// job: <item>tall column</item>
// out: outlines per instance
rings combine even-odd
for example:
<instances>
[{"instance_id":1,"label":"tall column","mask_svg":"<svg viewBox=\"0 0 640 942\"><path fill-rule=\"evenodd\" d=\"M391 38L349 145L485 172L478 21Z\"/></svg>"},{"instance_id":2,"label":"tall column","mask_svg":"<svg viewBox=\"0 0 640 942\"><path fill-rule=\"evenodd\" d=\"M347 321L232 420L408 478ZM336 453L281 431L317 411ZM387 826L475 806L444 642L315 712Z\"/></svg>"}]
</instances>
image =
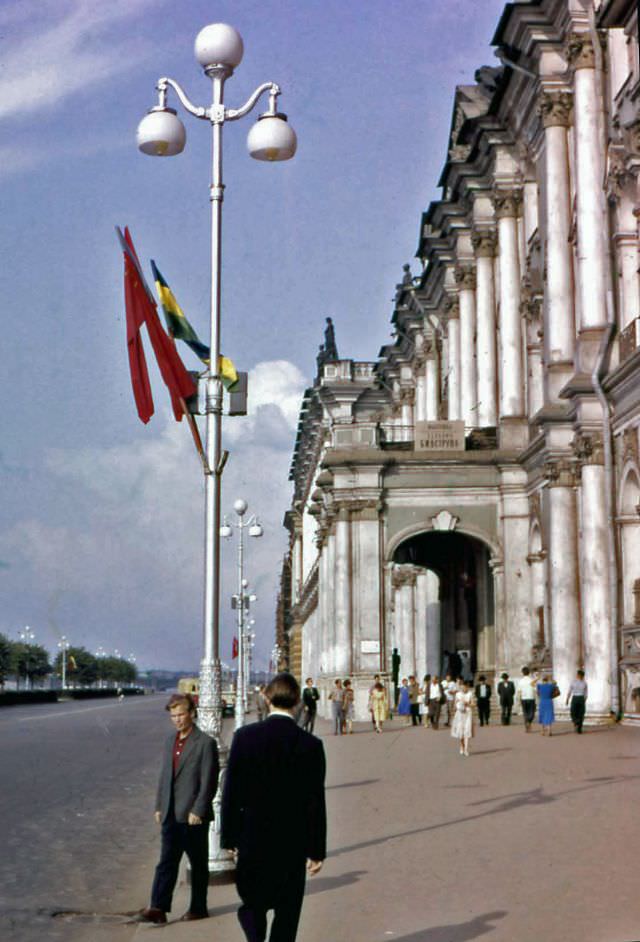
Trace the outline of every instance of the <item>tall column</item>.
<instances>
[{"instance_id":1,"label":"tall column","mask_svg":"<svg viewBox=\"0 0 640 942\"><path fill-rule=\"evenodd\" d=\"M547 402L558 402L559 392L573 373L575 346L575 318L573 292L572 247L570 242L571 216L568 138L567 132L571 111L571 96L561 92L545 93L540 97L539 108L545 135L544 186L546 226L546 247L545 260L546 276L544 334L547 370Z\"/></svg>"},{"instance_id":2,"label":"tall column","mask_svg":"<svg viewBox=\"0 0 640 942\"><path fill-rule=\"evenodd\" d=\"M600 99L599 82L595 67L595 54L591 38L586 34L572 34L567 49L568 59L574 70L574 99L576 200L578 248L581 330L605 327L607 320L606 300L607 284L607 222L603 178L603 161L604 145L599 126L599 105Z\"/></svg>"},{"instance_id":3,"label":"tall column","mask_svg":"<svg viewBox=\"0 0 640 942\"><path fill-rule=\"evenodd\" d=\"M328 672L327 657L327 620L326 605L328 572L327 561L328 557L326 536L324 530L319 528L317 535L317 542L319 553L317 624L317 631L313 646L313 650L311 659L315 666L312 667L312 674L323 677Z\"/></svg>"},{"instance_id":4,"label":"tall column","mask_svg":"<svg viewBox=\"0 0 640 942\"><path fill-rule=\"evenodd\" d=\"M415 671L416 652L415 647L415 628L414 624L415 612L415 599L416 573L413 566L397 566L394 570L395 602L395 645L401 658L400 676L407 676Z\"/></svg>"},{"instance_id":5,"label":"tall column","mask_svg":"<svg viewBox=\"0 0 640 942\"><path fill-rule=\"evenodd\" d=\"M415 604L415 665L416 675L419 681L426 674L427 657L427 628L429 593L428 577L429 573L427 569L420 569L416 575Z\"/></svg>"},{"instance_id":6,"label":"tall column","mask_svg":"<svg viewBox=\"0 0 640 942\"><path fill-rule=\"evenodd\" d=\"M330 523L326 541L326 551L327 555L325 593L325 669L327 674L335 674L335 634L336 630L335 623L335 537L334 524Z\"/></svg>"},{"instance_id":7,"label":"tall column","mask_svg":"<svg viewBox=\"0 0 640 942\"><path fill-rule=\"evenodd\" d=\"M545 470L549 483L549 572L551 639L553 675L561 691L566 691L581 661L580 638L580 601L577 538L577 513L575 487L574 464L569 458L548 461Z\"/></svg>"},{"instance_id":8,"label":"tall column","mask_svg":"<svg viewBox=\"0 0 640 942\"><path fill-rule=\"evenodd\" d=\"M589 714L604 718L608 717L611 706L610 668L611 664L610 597L608 546L608 523L606 510L604 461L602 435L598 434L576 436L574 445L581 467L580 536L580 563L582 615L583 656L589 691L587 705Z\"/></svg>"},{"instance_id":9,"label":"tall column","mask_svg":"<svg viewBox=\"0 0 640 942\"><path fill-rule=\"evenodd\" d=\"M495 298L494 274L493 269L496 244L495 232L489 230L478 230L473 233L472 242L476 256L477 352L477 377L478 423L480 427L497 427L497 371Z\"/></svg>"},{"instance_id":10,"label":"tall column","mask_svg":"<svg viewBox=\"0 0 640 942\"><path fill-rule=\"evenodd\" d=\"M437 421L439 416L439 388L438 369L435 351L432 349L426 361L425 368L425 421Z\"/></svg>"},{"instance_id":11,"label":"tall column","mask_svg":"<svg viewBox=\"0 0 640 942\"><path fill-rule=\"evenodd\" d=\"M518 245L517 211L519 196L516 191L497 191L494 198L497 221L500 267L500 379L499 411L501 420L525 416L523 352L520 311L520 271Z\"/></svg>"},{"instance_id":12,"label":"tall column","mask_svg":"<svg viewBox=\"0 0 640 942\"><path fill-rule=\"evenodd\" d=\"M426 372L424 362L419 362L416 366L415 406L415 418L416 422L422 422L426 421Z\"/></svg>"},{"instance_id":13,"label":"tall column","mask_svg":"<svg viewBox=\"0 0 640 942\"><path fill-rule=\"evenodd\" d=\"M429 569L426 574L427 610L427 616L426 635L427 639L426 648L426 669L424 673L439 674L441 669L442 657L441 626L440 581L438 575Z\"/></svg>"},{"instance_id":14,"label":"tall column","mask_svg":"<svg viewBox=\"0 0 640 942\"><path fill-rule=\"evenodd\" d=\"M475 272L472 266L457 266L455 270L455 279L458 287L460 334L460 399L461 417L467 427L475 427L479 425L477 417L477 388L475 343L476 323L476 301L475 297L476 279Z\"/></svg>"},{"instance_id":15,"label":"tall column","mask_svg":"<svg viewBox=\"0 0 640 942\"><path fill-rule=\"evenodd\" d=\"M448 348L448 417L451 421L461 419L460 381L460 335L459 306L457 298L449 298L447 302L447 326Z\"/></svg>"},{"instance_id":16,"label":"tall column","mask_svg":"<svg viewBox=\"0 0 640 942\"><path fill-rule=\"evenodd\" d=\"M521 469L502 468L501 494L502 544L504 549L505 575L505 613L506 629L503 640L502 653L504 661L500 666L512 673L517 671L530 660L533 641L531 629L531 606L527 556L530 518L528 497L526 493L527 473Z\"/></svg>"},{"instance_id":17,"label":"tall column","mask_svg":"<svg viewBox=\"0 0 640 942\"><path fill-rule=\"evenodd\" d=\"M338 513L335 528L335 587L334 602L335 606L334 625L334 672L344 677L352 671L352 602L351 595L352 583L351 560L351 526L349 509L341 508Z\"/></svg>"}]
</instances>

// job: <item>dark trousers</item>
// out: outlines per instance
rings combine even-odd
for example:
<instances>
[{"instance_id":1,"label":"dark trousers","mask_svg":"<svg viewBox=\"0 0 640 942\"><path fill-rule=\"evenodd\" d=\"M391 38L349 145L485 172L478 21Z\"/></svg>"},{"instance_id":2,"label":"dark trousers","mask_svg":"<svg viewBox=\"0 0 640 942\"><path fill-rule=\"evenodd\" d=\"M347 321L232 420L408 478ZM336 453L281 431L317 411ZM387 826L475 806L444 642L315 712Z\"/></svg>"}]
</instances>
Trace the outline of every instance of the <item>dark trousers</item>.
<instances>
[{"instance_id":1,"label":"dark trousers","mask_svg":"<svg viewBox=\"0 0 640 942\"><path fill-rule=\"evenodd\" d=\"M295 942L304 894L306 871L306 862L302 860L295 864L283 866L279 864L271 865L263 862L259 864L245 861L240 858L237 866L236 883L242 903L238 911L238 919L248 942L265 942L267 930L267 913L272 909L274 914L268 942Z\"/></svg>"},{"instance_id":2,"label":"dark trousers","mask_svg":"<svg viewBox=\"0 0 640 942\"><path fill-rule=\"evenodd\" d=\"M502 725L510 725L512 711L513 705L513 701L501 702L501 719Z\"/></svg>"},{"instance_id":3,"label":"dark trousers","mask_svg":"<svg viewBox=\"0 0 640 942\"><path fill-rule=\"evenodd\" d=\"M525 725L526 728L529 728L533 722L535 717L535 711L536 703L535 699L525 699L521 700Z\"/></svg>"},{"instance_id":4,"label":"dark trousers","mask_svg":"<svg viewBox=\"0 0 640 942\"><path fill-rule=\"evenodd\" d=\"M191 899L189 911L198 914L207 914L208 866L208 842L209 824L192 825L176 822L172 813L162 826L161 856L155 872L151 895L151 906L166 912L171 912L172 898L178 875L180 863L183 853L187 854L191 867Z\"/></svg>"},{"instance_id":5,"label":"dark trousers","mask_svg":"<svg viewBox=\"0 0 640 942\"><path fill-rule=\"evenodd\" d=\"M410 713L412 721L412 725L419 726L420 724L419 703L410 703Z\"/></svg>"},{"instance_id":6,"label":"dark trousers","mask_svg":"<svg viewBox=\"0 0 640 942\"><path fill-rule=\"evenodd\" d=\"M485 725L489 725L490 711L490 698L478 698L477 703L479 722L481 726Z\"/></svg>"},{"instance_id":7,"label":"dark trousers","mask_svg":"<svg viewBox=\"0 0 640 942\"><path fill-rule=\"evenodd\" d=\"M441 709L441 704L439 699L430 699L428 703L428 713L430 720L432 729L438 729Z\"/></svg>"},{"instance_id":8,"label":"dark trousers","mask_svg":"<svg viewBox=\"0 0 640 942\"><path fill-rule=\"evenodd\" d=\"M306 707L304 711L304 716L302 726L303 729L313 734L315 720L316 716L316 710L311 711Z\"/></svg>"},{"instance_id":9,"label":"dark trousers","mask_svg":"<svg viewBox=\"0 0 640 942\"><path fill-rule=\"evenodd\" d=\"M585 697L575 695L571 697L570 710L571 719L578 733L581 733L585 715L586 707Z\"/></svg>"}]
</instances>

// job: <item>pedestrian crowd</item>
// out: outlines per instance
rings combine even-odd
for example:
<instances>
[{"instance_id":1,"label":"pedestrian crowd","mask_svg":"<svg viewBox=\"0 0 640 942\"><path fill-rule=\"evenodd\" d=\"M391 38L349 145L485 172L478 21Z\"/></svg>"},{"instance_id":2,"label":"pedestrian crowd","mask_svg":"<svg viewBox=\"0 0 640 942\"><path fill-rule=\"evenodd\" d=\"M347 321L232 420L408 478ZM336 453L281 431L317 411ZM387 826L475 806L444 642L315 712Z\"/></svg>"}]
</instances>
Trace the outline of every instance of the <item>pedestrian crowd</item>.
<instances>
[{"instance_id":1,"label":"pedestrian crowd","mask_svg":"<svg viewBox=\"0 0 640 942\"><path fill-rule=\"evenodd\" d=\"M393 704L379 674L375 675L368 693L368 709L374 731L381 734L384 722L396 715L405 725L438 730L441 724L450 729L452 737L459 741L461 755L469 755L469 743L474 734L476 717L480 726L490 726L493 689L485 674L479 674L475 686L471 679L447 673L444 678L426 673L421 682L412 674L402 678ZM554 701L562 694L553 678L545 674L538 675L525 666L519 679L514 682L505 671L501 676L496 689L501 725L510 725L514 708L520 706L525 732L531 731L537 712L542 734L550 736L555 718ZM336 678L328 696L334 736L353 732L354 706L354 691L351 679ZM579 670L567 693L566 700L576 732L582 733L588 690L583 671ZM308 678L303 693L303 709L300 720L304 729L313 732L319 695L312 678Z\"/></svg>"}]
</instances>

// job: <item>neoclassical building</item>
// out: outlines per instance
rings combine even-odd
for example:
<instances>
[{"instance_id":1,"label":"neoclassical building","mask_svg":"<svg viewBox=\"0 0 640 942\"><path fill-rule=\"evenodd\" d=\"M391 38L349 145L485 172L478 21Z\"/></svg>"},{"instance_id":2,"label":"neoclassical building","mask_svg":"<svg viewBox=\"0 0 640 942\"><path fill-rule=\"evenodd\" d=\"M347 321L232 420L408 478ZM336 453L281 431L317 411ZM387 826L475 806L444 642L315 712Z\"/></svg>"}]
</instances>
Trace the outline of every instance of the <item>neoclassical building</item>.
<instances>
[{"instance_id":1,"label":"neoclassical building","mask_svg":"<svg viewBox=\"0 0 640 942\"><path fill-rule=\"evenodd\" d=\"M407 267L397 290L392 320L393 341L368 363L339 358L335 345L320 355L317 379L304 395L292 464L293 500L284 520L290 534L278 624L294 673L314 676L325 691L336 676L353 677L361 717L374 672L389 675L392 648L399 649L402 675L441 672L444 650L460 652L469 673L518 674L523 663L548 669L564 691L580 666L587 672L591 723L621 712L627 722L640 722L640 294L639 266L640 78L636 0L533 0L506 4L493 40L502 66L478 69L475 85L456 88L447 157L439 183L443 195L421 215L417 253L422 273L414 278Z\"/></svg>"}]
</instances>

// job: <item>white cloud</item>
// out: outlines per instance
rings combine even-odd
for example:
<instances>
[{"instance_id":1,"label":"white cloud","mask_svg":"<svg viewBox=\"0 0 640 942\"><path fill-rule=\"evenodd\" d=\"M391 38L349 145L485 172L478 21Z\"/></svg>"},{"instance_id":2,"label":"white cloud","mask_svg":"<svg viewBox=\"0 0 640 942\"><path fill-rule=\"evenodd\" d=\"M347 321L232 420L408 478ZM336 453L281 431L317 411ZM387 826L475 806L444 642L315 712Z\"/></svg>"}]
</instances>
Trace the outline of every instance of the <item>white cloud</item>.
<instances>
[{"instance_id":1,"label":"white cloud","mask_svg":"<svg viewBox=\"0 0 640 942\"><path fill-rule=\"evenodd\" d=\"M0 99L0 119L28 115L59 104L80 91L85 91L139 65L153 47L138 39L125 40L122 26L142 13L150 6L158 7L157 0L112 0L108 3L97 3L92 0L43 1L20 3L21 15L5 16L3 25L7 30L2 66L3 93ZM105 41L105 34L116 28L109 41Z\"/></svg>"},{"instance_id":2,"label":"white cloud","mask_svg":"<svg viewBox=\"0 0 640 942\"><path fill-rule=\"evenodd\" d=\"M45 587L50 597L64 596L67 601L65 631L70 637L84 630L89 646L106 644L99 625L121 625L122 635L114 634L111 645L134 650L143 666L195 666L200 655L202 578L203 485L201 468L185 423L175 423L169 412L155 417L136 443L103 449L48 451L44 462L56 497L55 520L26 519L0 538L0 557L12 560L12 571ZM287 544L282 519L291 495L287 477L296 419L306 378L288 361L259 362L250 374L250 416L225 420L225 442L231 453L223 481L223 510L231 511L233 501L241 495L259 516L266 532L262 540L247 540L247 574L258 595L255 611L259 653L265 663L273 641L273 627L280 563ZM232 619L228 598L235 588L235 544L222 543L222 658L228 657ZM69 616L78 621L68 625Z\"/></svg>"}]
</instances>

